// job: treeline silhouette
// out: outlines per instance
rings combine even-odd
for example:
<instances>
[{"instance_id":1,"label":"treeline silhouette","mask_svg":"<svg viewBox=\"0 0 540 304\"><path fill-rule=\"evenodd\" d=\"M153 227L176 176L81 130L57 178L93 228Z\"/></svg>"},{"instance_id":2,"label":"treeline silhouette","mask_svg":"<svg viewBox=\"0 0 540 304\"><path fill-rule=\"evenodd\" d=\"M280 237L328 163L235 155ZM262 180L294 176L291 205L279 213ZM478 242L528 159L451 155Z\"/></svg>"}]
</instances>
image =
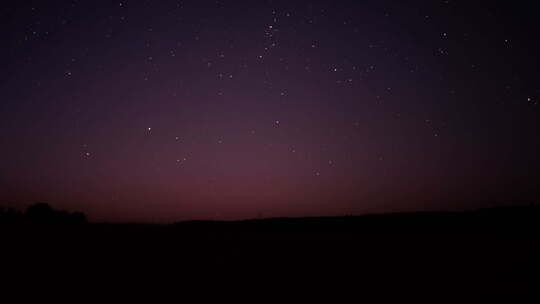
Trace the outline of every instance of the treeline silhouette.
<instances>
[{"instance_id":1,"label":"treeline silhouette","mask_svg":"<svg viewBox=\"0 0 540 304\"><path fill-rule=\"evenodd\" d=\"M72 212L57 210L53 208L47 203L37 203L30 206L24 211L17 210L13 208L5 208L0 206L0 224L48 224L52 225L73 224L83 224L88 222L85 214L81 212Z\"/></svg>"},{"instance_id":2,"label":"treeline silhouette","mask_svg":"<svg viewBox=\"0 0 540 304\"><path fill-rule=\"evenodd\" d=\"M158 227L191 232L240 232L273 231L277 232L290 231L309 231L313 232L328 231L358 231L375 229L379 231L383 230L422 229L477 229L502 230L507 231L519 229L537 232L540 228L540 206L535 204L517 205L501 206L461 212L417 212L336 216L292 218L272 218L252 219L233 221L207 220L195 220L183 221L168 225L145 224L141 223L121 224L105 224L93 223L97 225L112 227L125 226L139 226L139 229L147 229L151 227ZM25 211L0 206L0 224L44 224L59 225L88 223L86 215L81 212L71 212L53 209L48 203L37 203L29 206Z\"/></svg>"},{"instance_id":3,"label":"treeline silhouette","mask_svg":"<svg viewBox=\"0 0 540 304\"><path fill-rule=\"evenodd\" d=\"M376 295L392 293L401 298L401 291L420 290L435 297L450 294L518 294L525 295L538 290L537 278L540 271L540 205L505 206L462 212L425 212L336 217L276 218L235 221L186 221L168 225L88 223L83 213L59 211L44 203L34 204L23 211L0 208L0 253L2 275L9 267L12 274L24 275L23 286L30 275L64 273L69 280L78 276L106 278L112 270L128 282L144 277L154 279L171 275L174 283L180 277L190 279L200 277L205 282L219 273L223 276L219 284L230 281L232 274L242 273L247 281L259 284L265 280L271 285L289 280L292 286L306 285L310 290L319 283L337 282L351 290L357 290L358 286L374 291ZM112 276L115 285L119 280Z\"/></svg>"}]
</instances>

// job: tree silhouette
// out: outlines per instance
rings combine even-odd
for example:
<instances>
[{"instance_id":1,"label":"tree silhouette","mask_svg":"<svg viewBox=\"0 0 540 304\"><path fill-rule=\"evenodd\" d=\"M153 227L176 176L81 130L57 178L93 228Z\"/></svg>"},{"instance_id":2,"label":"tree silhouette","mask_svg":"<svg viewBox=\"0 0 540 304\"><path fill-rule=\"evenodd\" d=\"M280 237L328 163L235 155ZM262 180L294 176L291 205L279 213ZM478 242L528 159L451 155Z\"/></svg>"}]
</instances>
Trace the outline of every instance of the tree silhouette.
<instances>
[{"instance_id":1,"label":"tree silhouette","mask_svg":"<svg viewBox=\"0 0 540 304\"><path fill-rule=\"evenodd\" d=\"M29 221L36 223L44 223L53 222L57 216L56 211L46 203L38 203L28 207L26 211L26 216Z\"/></svg>"},{"instance_id":2,"label":"tree silhouette","mask_svg":"<svg viewBox=\"0 0 540 304\"><path fill-rule=\"evenodd\" d=\"M86 223L87 221L85 214L81 212L69 212L56 210L46 203L36 203L36 204L29 206L25 212L18 211L12 208L8 208L0 207L0 223L11 223L9 224L17 223L26 224L24 223L33 224L77 224Z\"/></svg>"}]
</instances>

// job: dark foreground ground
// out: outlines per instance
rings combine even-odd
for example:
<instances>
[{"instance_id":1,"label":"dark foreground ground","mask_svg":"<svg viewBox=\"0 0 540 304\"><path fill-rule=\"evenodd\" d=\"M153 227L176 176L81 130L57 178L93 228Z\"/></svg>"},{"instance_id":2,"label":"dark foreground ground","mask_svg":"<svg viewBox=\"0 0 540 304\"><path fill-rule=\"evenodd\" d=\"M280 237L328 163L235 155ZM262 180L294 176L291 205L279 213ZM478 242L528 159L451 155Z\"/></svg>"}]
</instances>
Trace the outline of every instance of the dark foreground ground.
<instances>
[{"instance_id":1,"label":"dark foreground ground","mask_svg":"<svg viewBox=\"0 0 540 304\"><path fill-rule=\"evenodd\" d=\"M127 288L129 294L156 285L180 295L196 286L204 290L200 295L220 296L219 289L240 293L255 292L262 298L290 290L313 296L326 291L335 297L347 295L357 299L384 298L404 299L406 295L428 297L436 303L451 297L468 303L477 298L509 297L514 300L531 300L540 290L540 208L533 206L496 208L464 213L424 213L325 218L275 219L234 222L185 222L172 225L4 223L0 224L2 273L13 285L26 286L31 283L51 283L59 288L88 288L95 291L105 284L114 289Z\"/></svg>"}]
</instances>

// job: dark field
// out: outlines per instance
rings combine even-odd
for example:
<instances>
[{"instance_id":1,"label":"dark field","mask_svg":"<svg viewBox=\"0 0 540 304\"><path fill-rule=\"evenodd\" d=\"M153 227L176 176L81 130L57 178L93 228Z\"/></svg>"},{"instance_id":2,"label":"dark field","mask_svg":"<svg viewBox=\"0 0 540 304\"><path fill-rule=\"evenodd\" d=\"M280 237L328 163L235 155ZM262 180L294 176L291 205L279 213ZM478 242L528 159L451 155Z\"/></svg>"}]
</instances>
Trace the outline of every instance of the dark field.
<instances>
[{"instance_id":1,"label":"dark field","mask_svg":"<svg viewBox=\"0 0 540 304\"><path fill-rule=\"evenodd\" d=\"M168 225L121 224L93 224L82 222L67 222L62 224L35 219L5 222L1 225L4 247L2 255L8 269L13 265L15 276L23 281L47 277L52 273L62 273L64 278L91 277L95 276L120 284L159 280L172 284L184 280L205 286L223 286L227 284L271 288L278 292L287 286L294 288L334 288L373 295L399 297L402 293L441 296L459 295L529 297L537 289L540 249L538 234L540 208L534 206L494 208L462 213L424 213L312 218L291 218L252 220L235 222L192 221Z\"/></svg>"}]
</instances>

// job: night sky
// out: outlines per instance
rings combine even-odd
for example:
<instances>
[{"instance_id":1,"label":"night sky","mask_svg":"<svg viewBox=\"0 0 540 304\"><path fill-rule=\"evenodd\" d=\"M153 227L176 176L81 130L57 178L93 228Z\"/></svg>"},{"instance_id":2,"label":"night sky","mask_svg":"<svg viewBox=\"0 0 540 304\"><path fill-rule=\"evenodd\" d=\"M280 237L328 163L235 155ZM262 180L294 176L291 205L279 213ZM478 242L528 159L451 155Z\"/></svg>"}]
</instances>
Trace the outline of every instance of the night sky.
<instances>
[{"instance_id":1,"label":"night sky","mask_svg":"<svg viewBox=\"0 0 540 304\"><path fill-rule=\"evenodd\" d=\"M495 205L536 202L540 191L540 148L539 19L533 4L517 1L264 1L7 1L1 9L0 140L0 203L21 208L41 200L58 208L85 211L91 220L165 222L190 219L234 219L285 216L324 216L426 210L465 210Z\"/></svg>"}]
</instances>

